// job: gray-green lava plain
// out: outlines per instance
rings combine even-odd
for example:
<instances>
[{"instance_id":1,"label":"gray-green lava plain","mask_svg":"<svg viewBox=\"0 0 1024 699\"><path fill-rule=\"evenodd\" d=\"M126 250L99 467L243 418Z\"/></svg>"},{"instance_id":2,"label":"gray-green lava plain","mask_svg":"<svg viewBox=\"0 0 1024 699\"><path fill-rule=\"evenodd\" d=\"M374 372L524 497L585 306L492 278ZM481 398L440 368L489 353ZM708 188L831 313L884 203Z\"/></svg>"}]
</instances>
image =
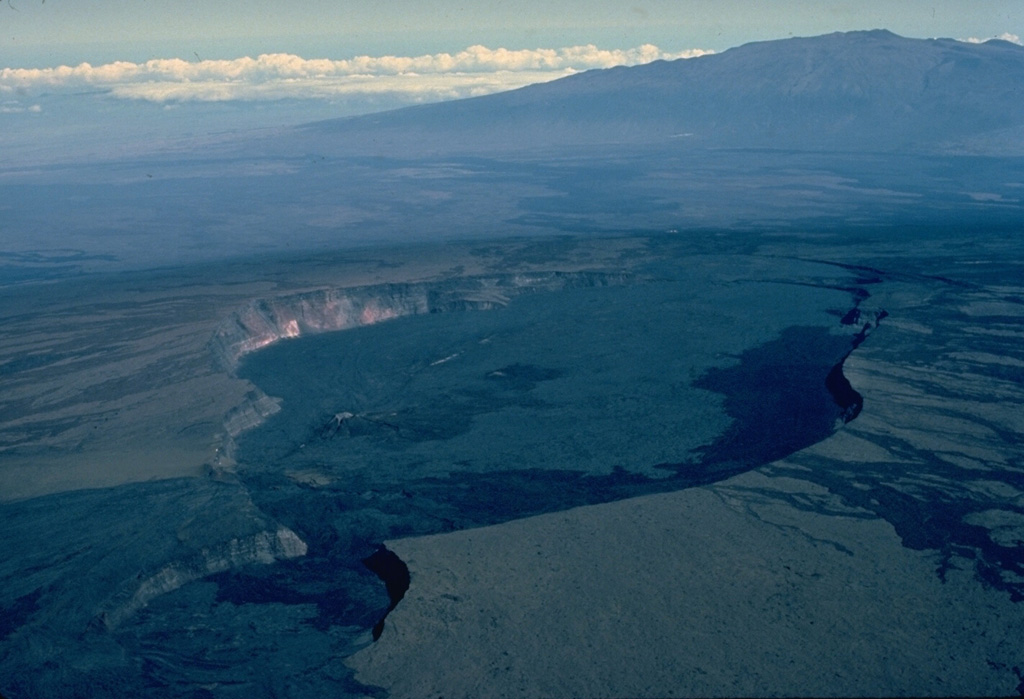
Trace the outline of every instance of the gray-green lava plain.
<instances>
[{"instance_id":1,"label":"gray-green lava plain","mask_svg":"<svg viewBox=\"0 0 1024 699\"><path fill-rule=\"evenodd\" d=\"M424 690L457 696L848 694L858 691L1006 693L1021 683L1019 642L1021 477L1019 408L1021 293L1005 239L980 241L970 266L958 266L957 241L917 240L915 256L882 242L855 247L832 235L748 238L732 233L729 242L674 236L516 241L450 247L433 257L424 250L383 249L319 260L224 266L218 284L195 285L207 271L169 270L155 280L117 276L70 301L58 283L28 300L9 288L10 328L26 330L2 358L11 391L3 428L8 488L23 488L2 507L0 665L4 696L415 696ZM886 624L885 603L904 594L923 606L902 642ZM946 421L947 441L914 444L900 418L926 426ZM817 660L813 647L847 637L875 640ZM145 463L146 444L179 444L179 461ZM973 381L975 422L961 416L959 372ZM104 476L100 464L113 452L142 457ZM17 484L32 463L49 464L43 483ZM927 612L934 585L960 601ZM918 673L893 673L878 653L921 667ZM895 365L935 378L901 383ZM444 646L473 661L451 663L435 655ZM965 645L956 664L943 655L953 642ZM818 639L806 620L831 630ZM736 624L751 629L736 647Z\"/></svg>"}]
</instances>

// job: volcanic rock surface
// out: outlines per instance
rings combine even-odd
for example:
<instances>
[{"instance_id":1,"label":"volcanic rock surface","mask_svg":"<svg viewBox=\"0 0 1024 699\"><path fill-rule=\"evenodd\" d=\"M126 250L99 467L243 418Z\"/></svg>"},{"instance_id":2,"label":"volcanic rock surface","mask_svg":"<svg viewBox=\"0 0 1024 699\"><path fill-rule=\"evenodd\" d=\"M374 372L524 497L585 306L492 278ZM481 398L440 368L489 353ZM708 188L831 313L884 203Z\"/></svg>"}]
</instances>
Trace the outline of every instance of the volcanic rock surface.
<instances>
[{"instance_id":1,"label":"volcanic rock surface","mask_svg":"<svg viewBox=\"0 0 1024 699\"><path fill-rule=\"evenodd\" d=\"M1021 393L1024 327L1019 265L987 261L980 270L949 259L929 265L929 278L893 274L872 290L872 301L892 310L873 337L845 361L844 373L865 399L861 414L829 439L749 473L713 485L573 510L476 530L386 543L409 567L412 583L379 642L350 658L360 681L384 687L394 697L440 694L451 697L696 696L1010 695L1024 692L1020 639L1024 576L1024 409Z\"/></svg>"}]
</instances>

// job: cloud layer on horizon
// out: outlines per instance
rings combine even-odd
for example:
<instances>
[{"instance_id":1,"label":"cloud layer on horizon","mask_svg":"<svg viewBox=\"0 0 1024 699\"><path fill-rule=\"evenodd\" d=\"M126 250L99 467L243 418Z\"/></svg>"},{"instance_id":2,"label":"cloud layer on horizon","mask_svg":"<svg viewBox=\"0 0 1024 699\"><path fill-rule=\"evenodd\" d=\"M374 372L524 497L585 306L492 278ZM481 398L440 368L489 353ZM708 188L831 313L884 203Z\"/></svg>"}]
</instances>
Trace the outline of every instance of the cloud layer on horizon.
<instances>
[{"instance_id":1,"label":"cloud layer on horizon","mask_svg":"<svg viewBox=\"0 0 1024 699\"><path fill-rule=\"evenodd\" d=\"M626 50L607 50L591 45L551 49L508 50L474 46L453 54L441 53L411 57L393 56L359 56L345 60L307 59L291 54L279 53L225 60L154 59L143 63L117 62L94 66L87 63L51 68L0 68L0 95L24 100L43 93L69 93L85 90L102 92L117 98L164 103L346 98L378 95L413 103L476 96L550 80L584 70L694 57L712 52L699 49L667 52L649 44Z\"/></svg>"},{"instance_id":2,"label":"cloud layer on horizon","mask_svg":"<svg viewBox=\"0 0 1024 699\"><path fill-rule=\"evenodd\" d=\"M1007 32L1005 32L995 37L983 38L971 37L960 40L968 43L984 43L994 39L1022 45L1021 39L1018 35Z\"/></svg>"}]
</instances>

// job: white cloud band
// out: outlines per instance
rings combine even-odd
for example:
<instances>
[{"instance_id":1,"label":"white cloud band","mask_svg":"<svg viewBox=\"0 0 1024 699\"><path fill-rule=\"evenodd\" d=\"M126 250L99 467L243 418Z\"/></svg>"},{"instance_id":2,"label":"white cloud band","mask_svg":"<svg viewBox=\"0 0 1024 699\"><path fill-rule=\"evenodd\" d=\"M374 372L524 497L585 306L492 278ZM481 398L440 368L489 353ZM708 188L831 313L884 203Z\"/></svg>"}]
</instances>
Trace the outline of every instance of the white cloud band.
<instances>
[{"instance_id":1,"label":"white cloud band","mask_svg":"<svg viewBox=\"0 0 1024 699\"><path fill-rule=\"evenodd\" d=\"M983 43L992 39L1001 40L1020 45L1022 44L1021 38L1015 34L1005 32L1000 35L983 39L975 37L971 37L964 39L960 40L967 43Z\"/></svg>"},{"instance_id":2,"label":"white cloud band","mask_svg":"<svg viewBox=\"0 0 1024 699\"><path fill-rule=\"evenodd\" d=\"M699 56L711 52L698 49L667 53L652 44L624 50L606 50L589 45L554 49L511 50L473 46L454 54L440 53L412 57L390 56L360 56L345 60L307 59L291 54L270 54L226 60L154 59L143 63L117 62L96 66L88 64L50 68L0 68L0 92L16 91L22 95L41 91L93 89L103 90L116 97L157 102L300 99L315 99L376 94L403 95L412 102L479 95L548 80L583 70Z\"/></svg>"}]
</instances>

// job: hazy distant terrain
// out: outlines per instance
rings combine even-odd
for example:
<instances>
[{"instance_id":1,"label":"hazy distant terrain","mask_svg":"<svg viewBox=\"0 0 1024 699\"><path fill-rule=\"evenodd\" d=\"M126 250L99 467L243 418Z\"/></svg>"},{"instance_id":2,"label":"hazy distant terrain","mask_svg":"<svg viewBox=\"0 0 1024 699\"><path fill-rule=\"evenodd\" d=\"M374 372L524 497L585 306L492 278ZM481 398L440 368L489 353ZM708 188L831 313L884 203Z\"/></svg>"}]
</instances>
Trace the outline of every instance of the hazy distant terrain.
<instances>
[{"instance_id":1,"label":"hazy distant terrain","mask_svg":"<svg viewBox=\"0 0 1024 699\"><path fill-rule=\"evenodd\" d=\"M121 153L21 151L0 169L0 691L5 696L462 696L1001 695L1024 692L1024 494L1022 213L1024 47L903 38L880 31L751 44L713 56L597 71L497 95L295 127L176 135L146 147L136 133Z\"/></svg>"},{"instance_id":2,"label":"hazy distant terrain","mask_svg":"<svg viewBox=\"0 0 1024 699\"><path fill-rule=\"evenodd\" d=\"M4 278L17 279L83 269L136 268L260 254L386 243L532 235L688 231L846 230L869 235L898 226L929 230L970 225L1014 227L1020 220L1022 182L1020 147L1024 124L1017 98L1024 87L1024 47L998 41L977 45L945 40L909 40L884 32L864 32L743 46L717 55L597 71L505 93L384 113L250 133L219 129L207 135L158 139L147 153L139 129L127 124L125 155L51 154L42 161L15 158L0 168ZM159 112L142 125L173 121L174 117Z\"/></svg>"},{"instance_id":3,"label":"hazy distant terrain","mask_svg":"<svg viewBox=\"0 0 1024 699\"><path fill-rule=\"evenodd\" d=\"M300 130L300 134L333 134L330 145L377 154L396 145L419 153L494 152L573 145L660 144L683 141L693 148L795 150L804 152L1020 154L1024 124L1017 98L1024 84L1024 47L1001 40L969 45L952 39L910 40L882 30L747 44L716 55L587 72L561 80L461 102L421 106L386 113L324 122Z\"/></svg>"}]
</instances>

